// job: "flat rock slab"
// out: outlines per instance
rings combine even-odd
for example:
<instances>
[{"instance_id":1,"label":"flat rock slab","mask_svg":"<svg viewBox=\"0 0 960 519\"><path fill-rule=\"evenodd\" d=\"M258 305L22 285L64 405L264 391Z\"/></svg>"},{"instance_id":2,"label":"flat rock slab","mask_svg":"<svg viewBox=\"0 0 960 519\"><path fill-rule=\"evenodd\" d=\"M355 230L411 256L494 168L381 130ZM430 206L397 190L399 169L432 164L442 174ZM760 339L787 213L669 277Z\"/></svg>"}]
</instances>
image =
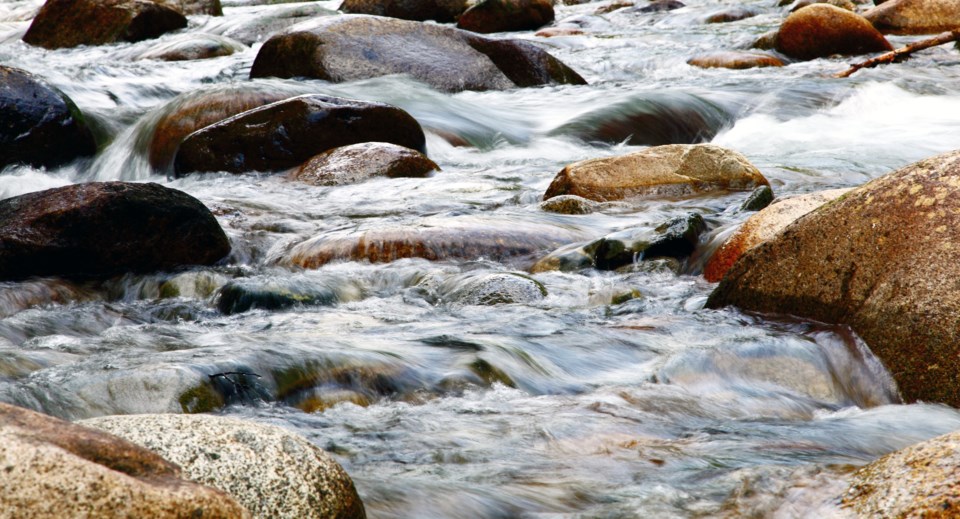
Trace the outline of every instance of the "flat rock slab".
<instances>
[{"instance_id":1,"label":"flat rock slab","mask_svg":"<svg viewBox=\"0 0 960 519\"><path fill-rule=\"evenodd\" d=\"M553 84L586 84L581 76L533 43L514 40L494 40L469 32L438 25L374 16L344 15L317 19L299 24L267 41L260 50L251 70L251 78L266 77L306 77L338 82L358 80L394 74L406 74L439 90L450 92L466 90L493 90Z\"/></svg>"},{"instance_id":2,"label":"flat rock slab","mask_svg":"<svg viewBox=\"0 0 960 519\"><path fill-rule=\"evenodd\" d=\"M850 325L891 372L904 399L960 405L960 320L960 286L954 281L960 277L960 152L956 151L918 162L868 183L802 217L772 239L746 252L725 276L706 302L709 309L730 305L753 311L789 314L825 322Z\"/></svg>"},{"instance_id":3,"label":"flat rock slab","mask_svg":"<svg viewBox=\"0 0 960 519\"><path fill-rule=\"evenodd\" d=\"M22 40L27 43L49 49L67 48L82 45L100 45L124 41L133 42L154 38L171 31L187 27L187 19L179 10L168 5L150 0L48 0L37 14Z\"/></svg>"},{"instance_id":4,"label":"flat rock slab","mask_svg":"<svg viewBox=\"0 0 960 519\"><path fill-rule=\"evenodd\" d=\"M768 183L761 173L743 156L739 153L709 144L693 145L672 145L652 147L642 151L614 157L593 159L570 164L558 173L544 195L545 200L561 195L575 195L601 202L632 198L677 197L724 190L749 190Z\"/></svg>"},{"instance_id":5,"label":"flat rock slab","mask_svg":"<svg viewBox=\"0 0 960 519\"><path fill-rule=\"evenodd\" d=\"M0 403L0 478L0 509L5 517L12 512L17 519L68 517L124 518L133 517L180 518L187 517L220 518L250 518L250 513L225 493L190 481L182 477L180 468L154 452L107 433L6 404Z\"/></svg>"},{"instance_id":6,"label":"flat rock slab","mask_svg":"<svg viewBox=\"0 0 960 519\"><path fill-rule=\"evenodd\" d=\"M208 415L128 415L102 417L81 421L83 425L103 430L158 453L181 467L185 478L223 491L245 506L258 518L277 517L311 519L365 519L364 508L351 480L341 466L321 449L300 436L279 427Z\"/></svg>"},{"instance_id":7,"label":"flat rock slab","mask_svg":"<svg viewBox=\"0 0 960 519\"><path fill-rule=\"evenodd\" d=\"M200 201L182 192L151 183L104 182L72 185L28 194L0 201L0 279L20 279L32 276L104 276L130 272L148 272L172 269L184 266L213 264L230 253L229 241L213 215Z\"/></svg>"}]
</instances>

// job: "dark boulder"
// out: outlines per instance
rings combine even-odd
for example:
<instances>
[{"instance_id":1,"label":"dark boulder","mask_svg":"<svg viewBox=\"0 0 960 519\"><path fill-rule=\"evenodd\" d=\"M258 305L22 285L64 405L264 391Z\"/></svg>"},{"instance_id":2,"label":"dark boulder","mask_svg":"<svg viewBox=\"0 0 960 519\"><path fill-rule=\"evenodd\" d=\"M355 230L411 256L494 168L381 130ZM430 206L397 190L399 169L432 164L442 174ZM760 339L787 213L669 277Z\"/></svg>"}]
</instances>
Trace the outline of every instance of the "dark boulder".
<instances>
[{"instance_id":1,"label":"dark boulder","mask_svg":"<svg viewBox=\"0 0 960 519\"><path fill-rule=\"evenodd\" d=\"M491 39L472 33L438 25L371 16L345 15L337 17L327 17L297 25L285 33L273 37L262 46L251 69L251 78L266 77L306 77L338 82L352 81L393 74L407 74L440 90L451 92L466 90L493 90L552 84L585 84L584 80L574 71L536 45L524 41Z\"/></svg>"},{"instance_id":2,"label":"dark boulder","mask_svg":"<svg viewBox=\"0 0 960 519\"><path fill-rule=\"evenodd\" d=\"M134 42L154 38L171 31L187 27L187 21L184 15L174 8L149 0L48 0L40 10L23 38L26 43L50 49L73 47L81 45L99 45L123 41Z\"/></svg>"},{"instance_id":3,"label":"dark boulder","mask_svg":"<svg viewBox=\"0 0 960 519\"><path fill-rule=\"evenodd\" d=\"M960 406L960 288L960 216L960 152L955 151L910 165L866 184L800 218L771 239L747 251L730 269L706 302L709 309L732 305L751 311L786 314L851 326L891 373L907 403L920 400Z\"/></svg>"},{"instance_id":4,"label":"dark boulder","mask_svg":"<svg viewBox=\"0 0 960 519\"><path fill-rule=\"evenodd\" d=\"M555 19L555 15L552 0L482 0L469 8L460 16L457 22L457 28L481 33L534 30L550 23Z\"/></svg>"},{"instance_id":5,"label":"dark boulder","mask_svg":"<svg viewBox=\"0 0 960 519\"><path fill-rule=\"evenodd\" d=\"M178 176L194 172L226 171L236 173L255 171L278 171L298 166L315 155L333 148L361 142L387 142L424 152L425 148L425 137L420 126L414 118L401 109L386 104L358 101L320 95L302 95L251 110L206 127L191 134L181 144L174 159L174 172Z\"/></svg>"},{"instance_id":6,"label":"dark boulder","mask_svg":"<svg viewBox=\"0 0 960 519\"><path fill-rule=\"evenodd\" d=\"M892 46L873 26L867 19L855 13L827 4L813 4L791 13L778 30L776 41L776 49L786 55L797 59L806 60L826 57L837 54L846 55L853 55L892 50Z\"/></svg>"},{"instance_id":7,"label":"dark boulder","mask_svg":"<svg viewBox=\"0 0 960 519\"><path fill-rule=\"evenodd\" d=\"M710 141L720 130L734 120L735 115L723 106L694 94L684 93L647 93L579 116L548 132L553 136L569 136L588 142L615 144L625 142L629 144L655 146L669 144L691 144Z\"/></svg>"},{"instance_id":8,"label":"dark boulder","mask_svg":"<svg viewBox=\"0 0 960 519\"><path fill-rule=\"evenodd\" d=\"M93 155L96 151L96 143L79 109L66 95L27 72L10 67L0 66L0 168L12 164L27 164L40 167L55 167L71 161L79 157Z\"/></svg>"},{"instance_id":9,"label":"dark boulder","mask_svg":"<svg viewBox=\"0 0 960 519\"><path fill-rule=\"evenodd\" d=\"M448 23L455 22L460 15L468 8L468 2L464 0L346 0L340 5L340 10L346 13L372 15L416 21L423 21L432 20L442 23Z\"/></svg>"},{"instance_id":10,"label":"dark boulder","mask_svg":"<svg viewBox=\"0 0 960 519\"><path fill-rule=\"evenodd\" d=\"M151 183L104 182L72 185L24 195L0 201L0 279L20 279L32 276L97 277L129 272L147 272L172 269L184 266L213 264L229 253L230 244L215 218L200 201L182 192Z\"/></svg>"},{"instance_id":11,"label":"dark boulder","mask_svg":"<svg viewBox=\"0 0 960 519\"><path fill-rule=\"evenodd\" d=\"M232 314L244 312L254 309L275 310L298 306L320 306L331 305L343 300L347 301L360 299L359 291L353 285L338 279L314 279L309 277L288 275L281 277L255 278L232 281L221 288L217 300L217 307L224 314Z\"/></svg>"},{"instance_id":12,"label":"dark boulder","mask_svg":"<svg viewBox=\"0 0 960 519\"><path fill-rule=\"evenodd\" d=\"M418 151L388 143L376 142L365 142L357 144L335 148L313 157L290 174L291 179L314 185L339 185L356 183L376 177L401 178L420 178L429 176L439 169L438 165Z\"/></svg>"}]
</instances>

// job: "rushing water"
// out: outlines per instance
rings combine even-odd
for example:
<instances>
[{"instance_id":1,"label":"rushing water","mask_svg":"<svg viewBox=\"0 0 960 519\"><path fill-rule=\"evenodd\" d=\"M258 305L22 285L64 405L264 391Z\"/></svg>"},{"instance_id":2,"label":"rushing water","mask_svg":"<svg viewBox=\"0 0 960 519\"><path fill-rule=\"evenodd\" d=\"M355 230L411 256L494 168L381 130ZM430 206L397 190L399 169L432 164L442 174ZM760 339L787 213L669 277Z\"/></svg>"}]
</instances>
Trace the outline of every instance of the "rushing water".
<instances>
[{"instance_id":1,"label":"rushing water","mask_svg":"<svg viewBox=\"0 0 960 519\"><path fill-rule=\"evenodd\" d=\"M846 328L702 309L712 285L699 276L697 257L677 272L662 264L625 272L537 273L550 294L537 304L481 306L450 302L443 291L476 273L523 270L524 263L399 261L389 264L334 263L307 273L275 267L273 260L291 245L310 237L356 229L497 220L517 227L553 225L594 236L625 228L650 227L694 210L708 219L711 241L747 216L735 210L745 194L649 202L591 215L564 216L544 214L537 205L553 175L568 162L640 149L629 145L590 145L550 135L550 130L582 113L651 95L696 95L733 113L732 120L712 142L741 152L763 171L779 195L858 185L906 164L960 146L960 58L953 47L936 48L902 64L861 72L849 79L831 79L848 61L835 59L742 71L692 68L685 61L698 52L741 48L778 24L785 11L768 0L744 2L761 14L736 23L704 24L705 17L736 2L697 0L675 12L651 14L623 10L595 16L603 2L558 7L559 25L582 28L584 35L544 39L525 33L582 74L591 85L444 94L401 76L334 85L319 81L257 81L267 86L388 102L408 110L428 129L428 152L443 170L429 179L381 179L341 187L308 187L268 175L209 175L170 180L149 170L144 142L164 105L178 95L245 81L260 42L232 56L192 62L137 61L136 56L178 35L141 43L47 51L19 42L38 0L7 0L0 8L0 62L44 76L73 98L109 143L97 157L51 171L12 166L0 178L0 197L90 180L149 180L187 191L213 208L235 247L226 266L78 284L52 278L0 284L0 399L71 419L118 413L180 412L180 395L218 373L240 371L259 374L212 379L229 398L221 413L291 427L334 454L352 475L371 517L824 517L843 513L834 503L851 468L907 445L960 427L960 412L937 405L900 405L886 373L862 342ZM236 277L327 287L337 294L337 304L222 315L214 305L218 287ZM254 5L225 1L225 18L192 17L188 31L232 33L260 19L293 9L316 13L337 3ZM437 132L463 135L473 147L452 147ZM614 306L613 295L637 289L643 296Z\"/></svg>"}]
</instances>

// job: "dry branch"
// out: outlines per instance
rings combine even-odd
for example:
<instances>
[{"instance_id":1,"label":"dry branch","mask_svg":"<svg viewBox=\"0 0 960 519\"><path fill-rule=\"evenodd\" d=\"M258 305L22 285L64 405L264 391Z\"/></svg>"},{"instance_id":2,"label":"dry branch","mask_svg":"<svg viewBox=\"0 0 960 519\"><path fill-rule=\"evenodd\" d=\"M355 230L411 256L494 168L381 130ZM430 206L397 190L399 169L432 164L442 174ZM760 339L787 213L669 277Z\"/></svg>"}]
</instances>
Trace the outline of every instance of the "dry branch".
<instances>
[{"instance_id":1,"label":"dry branch","mask_svg":"<svg viewBox=\"0 0 960 519\"><path fill-rule=\"evenodd\" d=\"M947 43L960 40L960 28L951 31L947 31L928 39L915 42L898 49L883 54L860 63L855 64L845 71L834 76L838 78L843 78L848 77L862 68L871 68L881 64L897 62L901 61L905 59L915 52Z\"/></svg>"}]
</instances>

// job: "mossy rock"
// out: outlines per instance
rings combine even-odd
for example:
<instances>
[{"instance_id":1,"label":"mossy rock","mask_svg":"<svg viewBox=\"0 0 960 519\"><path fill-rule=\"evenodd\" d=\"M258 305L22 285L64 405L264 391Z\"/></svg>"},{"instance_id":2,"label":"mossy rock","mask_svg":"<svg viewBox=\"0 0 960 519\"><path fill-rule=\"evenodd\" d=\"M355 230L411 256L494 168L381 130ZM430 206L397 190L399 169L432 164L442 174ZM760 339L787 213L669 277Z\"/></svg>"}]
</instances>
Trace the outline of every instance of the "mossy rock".
<instances>
[{"instance_id":1,"label":"mossy rock","mask_svg":"<svg viewBox=\"0 0 960 519\"><path fill-rule=\"evenodd\" d=\"M222 394L217 391L210 382L204 382L188 390L181 394L178 400L183 413L189 414L202 413L209 413L225 406L226 402Z\"/></svg>"}]
</instances>

